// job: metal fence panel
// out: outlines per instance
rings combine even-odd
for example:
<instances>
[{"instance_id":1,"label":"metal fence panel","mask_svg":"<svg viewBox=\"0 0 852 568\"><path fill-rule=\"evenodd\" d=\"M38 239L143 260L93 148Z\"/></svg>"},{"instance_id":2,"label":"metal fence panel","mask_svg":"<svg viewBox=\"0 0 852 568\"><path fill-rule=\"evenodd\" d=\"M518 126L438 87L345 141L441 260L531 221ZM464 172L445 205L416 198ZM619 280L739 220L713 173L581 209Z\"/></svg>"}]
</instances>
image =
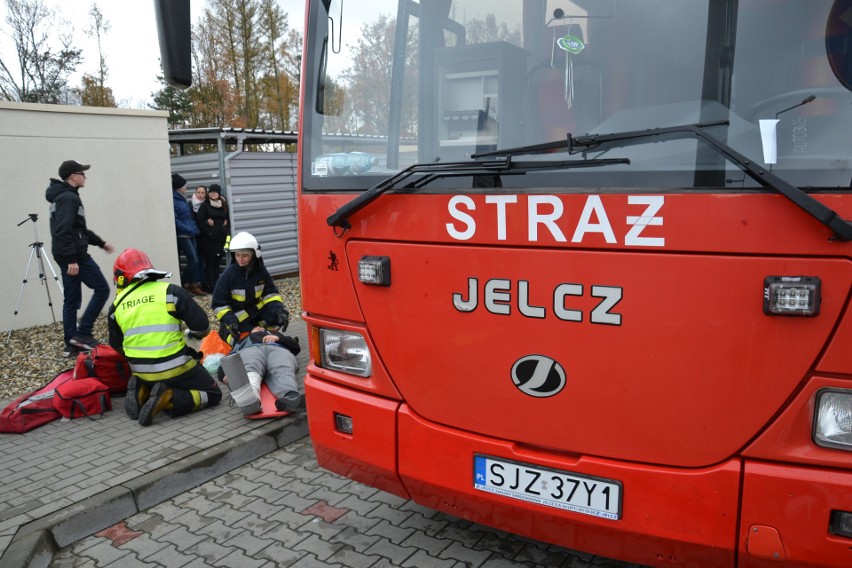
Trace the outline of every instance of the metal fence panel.
<instances>
[{"instance_id":1,"label":"metal fence panel","mask_svg":"<svg viewBox=\"0 0 852 568\"><path fill-rule=\"evenodd\" d=\"M228 185L231 191L233 234L244 230L255 236L261 245L265 266L273 276L298 272L298 250L296 172L296 155L288 153L243 152L228 162L227 169Z\"/></svg>"},{"instance_id":2,"label":"metal fence panel","mask_svg":"<svg viewBox=\"0 0 852 568\"><path fill-rule=\"evenodd\" d=\"M176 156L171 159L172 172L181 174L188 182L188 193L199 185L208 186L212 183L219 183L229 204L231 220L231 235L245 230L255 236L261 245L265 266L273 276L293 274L299 271L298 248L296 179L296 154L284 152L237 152L223 157L215 153L210 153ZM221 169L223 163L225 172L223 176Z\"/></svg>"}]
</instances>

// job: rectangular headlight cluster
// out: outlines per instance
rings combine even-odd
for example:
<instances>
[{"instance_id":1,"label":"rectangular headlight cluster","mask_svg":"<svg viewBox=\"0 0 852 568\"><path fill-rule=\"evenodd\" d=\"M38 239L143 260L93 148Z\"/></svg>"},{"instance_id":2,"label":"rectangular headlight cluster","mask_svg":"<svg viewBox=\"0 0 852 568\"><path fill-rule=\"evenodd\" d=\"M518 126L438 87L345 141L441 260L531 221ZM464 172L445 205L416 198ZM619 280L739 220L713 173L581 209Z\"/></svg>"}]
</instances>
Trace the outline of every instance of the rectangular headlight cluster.
<instances>
[{"instance_id":1,"label":"rectangular headlight cluster","mask_svg":"<svg viewBox=\"0 0 852 568\"><path fill-rule=\"evenodd\" d=\"M815 316L819 314L820 300L820 279L815 277L799 276L771 276L765 278L764 287L764 299L763 310L766 315Z\"/></svg>"},{"instance_id":2,"label":"rectangular headlight cluster","mask_svg":"<svg viewBox=\"0 0 852 568\"><path fill-rule=\"evenodd\" d=\"M360 334L356 332L324 328L320 328L319 333L319 341L321 365L324 368L362 377L369 377L372 371L371 366L371 356L365 338Z\"/></svg>"},{"instance_id":3,"label":"rectangular headlight cluster","mask_svg":"<svg viewBox=\"0 0 852 568\"><path fill-rule=\"evenodd\" d=\"M826 389L818 392L813 437L815 443L820 446L852 451L852 390Z\"/></svg>"}]
</instances>

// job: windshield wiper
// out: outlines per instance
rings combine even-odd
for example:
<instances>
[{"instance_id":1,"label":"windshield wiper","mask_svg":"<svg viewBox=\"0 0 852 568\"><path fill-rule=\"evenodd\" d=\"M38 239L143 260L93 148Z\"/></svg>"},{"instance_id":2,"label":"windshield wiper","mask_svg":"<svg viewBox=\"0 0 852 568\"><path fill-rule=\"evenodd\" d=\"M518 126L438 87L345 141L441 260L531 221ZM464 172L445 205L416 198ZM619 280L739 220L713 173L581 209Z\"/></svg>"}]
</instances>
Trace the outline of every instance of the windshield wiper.
<instances>
[{"instance_id":1,"label":"windshield wiper","mask_svg":"<svg viewBox=\"0 0 852 568\"><path fill-rule=\"evenodd\" d=\"M616 147L629 145L633 143L644 144L659 136L665 136L669 139L695 136L706 142L709 146L732 162L763 187L777 191L807 213L832 230L836 239L844 242L852 240L852 222L840 217L837 213L797 187L780 178L705 131L705 128L728 125L728 120L717 121L611 134L590 134L574 138L569 132L566 139L547 143L512 148L476 154L471 157L475 158L501 156L507 157L540 153L566 148L569 154L574 154L592 149L604 144L612 144Z\"/></svg>"},{"instance_id":2,"label":"windshield wiper","mask_svg":"<svg viewBox=\"0 0 852 568\"><path fill-rule=\"evenodd\" d=\"M351 228L348 218L389 190L403 188L416 190L439 178L468 176L521 175L532 170L595 167L618 164L630 164L629 160L624 158L548 161L527 161L515 163L510 155L499 159L477 161L415 164L378 183L342 206L327 218L327 224L332 227ZM403 182L416 175L423 176L403 185Z\"/></svg>"},{"instance_id":3,"label":"windshield wiper","mask_svg":"<svg viewBox=\"0 0 852 568\"><path fill-rule=\"evenodd\" d=\"M719 126L724 126L730 123L726 120L642 130L638 131L631 131L609 134L591 134L575 137L569 132L566 139L543 143L522 146L479 153L470 156L475 159L486 157L527 155L541 153L548 153L558 150L567 148L569 154L574 154L580 151L586 150L607 142L637 140L675 133L692 133L697 129Z\"/></svg>"}]
</instances>

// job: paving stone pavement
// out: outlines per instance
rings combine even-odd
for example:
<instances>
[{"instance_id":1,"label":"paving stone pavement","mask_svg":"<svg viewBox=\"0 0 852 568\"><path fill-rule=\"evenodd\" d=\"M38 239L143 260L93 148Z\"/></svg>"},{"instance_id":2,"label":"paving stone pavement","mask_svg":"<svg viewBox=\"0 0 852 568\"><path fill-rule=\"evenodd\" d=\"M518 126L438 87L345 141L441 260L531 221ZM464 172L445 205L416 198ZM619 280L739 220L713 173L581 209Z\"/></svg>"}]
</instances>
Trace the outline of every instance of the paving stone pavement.
<instances>
[{"instance_id":1,"label":"paving stone pavement","mask_svg":"<svg viewBox=\"0 0 852 568\"><path fill-rule=\"evenodd\" d=\"M506 534L431 510L322 470L316 464L304 414L271 420L245 420L238 408L229 406L227 390L219 406L175 419L157 415L153 425L143 428L123 414L123 397L112 398L113 409L98 420L54 421L22 435L0 433L0 568L162 566L166 568L216 566L234 568L336 566L344 568L408 566L462 568L532 566L575 568L631 566ZM308 359L305 323L300 319L291 322L287 333L299 337L302 347L298 380L301 388Z\"/></svg>"},{"instance_id":2,"label":"paving stone pavement","mask_svg":"<svg viewBox=\"0 0 852 568\"><path fill-rule=\"evenodd\" d=\"M60 551L50 565L55 568L88 567L172 567L193 568L211 566L258 568L290 567L388 568L392 567L485 568L533 567L560 568L624 568L632 565L580 553L512 535L456 518L322 470L317 464L308 436L111 526Z\"/></svg>"},{"instance_id":3,"label":"paving stone pavement","mask_svg":"<svg viewBox=\"0 0 852 568\"><path fill-rule=\"evenodd\" d=\"M306 435L307 421L303 414L271 420L247 420L237 407L230 407L228 389L224 386L223 401L217 406L174 419L159 414L152 425L144 428L127 418L123 410L123 397L112 397L112 409L97 420L77 419L51 422L24 434L0 434L0 568L20 568L24 566L48 566L54 551L205 482ZM297 377L301 389L308 358L305 322L300 319L292 320L286 333L298 337L303 348L298 358L300 370ZM10 401L0 401L1 408Z\"/></svg>"}]
</instances>

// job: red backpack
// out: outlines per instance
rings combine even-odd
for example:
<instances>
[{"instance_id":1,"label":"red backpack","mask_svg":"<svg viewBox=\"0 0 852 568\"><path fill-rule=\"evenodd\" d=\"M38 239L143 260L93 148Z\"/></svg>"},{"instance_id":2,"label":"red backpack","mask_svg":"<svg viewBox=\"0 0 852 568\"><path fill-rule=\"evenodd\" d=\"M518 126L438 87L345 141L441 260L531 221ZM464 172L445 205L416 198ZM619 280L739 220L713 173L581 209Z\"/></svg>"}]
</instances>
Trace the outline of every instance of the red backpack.
<instances>
[{"instance_id":1,"label":"red backpack","mask_svg":"<svg viewBox=\"0 0 852 568\"><path fill-rule=\"evenodd\" d=\"M73 369L68 369L61 372L44 386L24 394L7 405L0 413L0 433L23 433L49 422L59 419L62 415L53 407L53 399L55 395L55 389L60 385L73 380Z\"/></svg>"},{"instance_id":2,"label":"red backpack","mask_svg":"<svg viewBox=\"0 0 852 568\"><path fill-rule=\"evenodd\" d=\"M94 415L102 416L104 412L112 409L109 388L96 378L83 378L68 381L56 387L53 399L53 407L63 416L71 419L85 416L94 419Z\"/></svg>"},{"instance_id":3,"label":"red backpack","mask_svg":"<svg viewBox=\"0 0 852 568\"><path fill-rule=\"evenodd\" d=\"M131 375L130 365L125 356L119 353L107 344L99 344L90 351L80 353L77 358L74 370L74 376L75 380L87 378L96 378L108 387L110 394L124 394L127 389L127 384Z\"/></svg>"}]
</instances>

